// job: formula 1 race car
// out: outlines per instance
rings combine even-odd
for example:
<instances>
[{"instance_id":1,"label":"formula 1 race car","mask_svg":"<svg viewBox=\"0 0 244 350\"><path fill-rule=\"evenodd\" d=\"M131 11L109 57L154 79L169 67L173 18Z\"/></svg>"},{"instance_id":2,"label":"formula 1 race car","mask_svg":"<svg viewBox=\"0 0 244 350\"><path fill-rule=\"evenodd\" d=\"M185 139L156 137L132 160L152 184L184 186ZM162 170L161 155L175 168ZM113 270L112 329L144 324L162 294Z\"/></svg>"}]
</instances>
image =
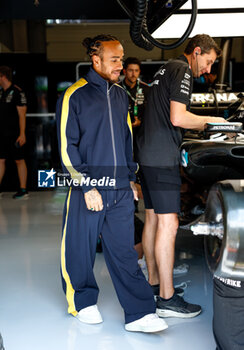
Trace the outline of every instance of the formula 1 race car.
<instances>
[{"instance_id":1,"label":"formula 1 race car","mask_svg":"<svg viewBox=\"0 0 244 350\"><path fill-rule=\"evenodd\" d=\"M183 178L182 208L181 217L181 222L187 222L195 220L194 216L201 215L204 209L207 195L210 188L215 182L228 179L240 179L244 178L244 134L240 132L242 127L242 123L231 123L224 125L209 124L206 130L206 133L220 131L213 135L208 139L185 139L181 147L181 159ZM218 133L223 131L231 133L231 135L236 134L233 138Z\"/></svg>"},{"instance_id":2,"label":"formula 1 race car","mask_svg":"<svg viewBox=\"0 0 244 350\"><path fill-rule=\"evenodd\" d=\"M182 200L180 222L183 225L195 220L200 215L204 212L208 193L212 185L218 181L229 179L244 179L244 135L242 131L244 118L244 107L243 94L240 94L239 100L234 103L238 107L228 119L229 123L218 124L209 123L204 132L187 131L185 134L181 149L182 181L183 183L181 196Z\"/></svg>"},{"instance_id":3,"label":"formula 1 race car","mask_svg":"<svg viewBox=\"0 0 244 350\"><path fill-rule=\"evenodd\" d=\"M220 124L216 123L208 123L204 132L197 135L187 132L181 146L182 174L183 183L182 190L182 206L180 220L180 228L192 230L195 235L205 235L204 244L205 254L208 265L213 274L219 278L227 278L234 277L244 280L244 191L244 140L243 125L241 121ZM239 107L237 113L228 120L240 120L240 116L243 115L243 109Z\"/></svg>"}]
</instances>

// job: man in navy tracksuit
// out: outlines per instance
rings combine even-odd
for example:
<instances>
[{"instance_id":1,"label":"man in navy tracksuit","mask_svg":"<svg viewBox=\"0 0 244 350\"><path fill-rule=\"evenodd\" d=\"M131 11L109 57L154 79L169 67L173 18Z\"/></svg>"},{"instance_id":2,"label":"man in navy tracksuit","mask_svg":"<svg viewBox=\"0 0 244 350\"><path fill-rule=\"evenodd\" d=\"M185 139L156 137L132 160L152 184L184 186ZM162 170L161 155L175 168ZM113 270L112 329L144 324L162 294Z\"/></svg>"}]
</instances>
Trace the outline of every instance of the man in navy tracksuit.
<instances>
[{"instance_id":1,"label":"man in navy tracksuit","mask_svg":"<svg viewBox=\"0 0 244 350\"><path fill-rule=\"evenodd\" d=\"M68 88L58 101L57 110L58 137L62 164L65 172L70 174L73 183L68 192L64 210L63 225L63 234L61 248L61 269L63 285L68 303L68 312L78 318L81 322L94 324L102 322L102 317L96 305L99 291L93 272L97 240L101 232L104 256L117 294L125 314L125 328L129 331L156 332L167 328L167 324L155 314L155 304L152 291L137 263L137 254L133 248L134 242L134 227L133 223L134 211L133 201L137 196L133 182L135 178L136 165L133 161L132 152L131 124L128 112L128 99L125 91L117 83L122 68L123 48L115 37L108 35L100 35L92 39L87 37L83 42L92 61L92 66L87 75Z\"/></svg>"}]
</instances>

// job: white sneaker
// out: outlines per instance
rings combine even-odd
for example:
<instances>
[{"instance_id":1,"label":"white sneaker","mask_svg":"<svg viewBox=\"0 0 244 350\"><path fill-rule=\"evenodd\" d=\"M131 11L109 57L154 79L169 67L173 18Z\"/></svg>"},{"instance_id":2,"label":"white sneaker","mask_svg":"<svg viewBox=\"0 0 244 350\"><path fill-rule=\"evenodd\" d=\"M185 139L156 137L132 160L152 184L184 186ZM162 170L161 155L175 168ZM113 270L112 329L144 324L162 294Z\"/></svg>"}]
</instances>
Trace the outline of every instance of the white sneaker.
<instances>
[{"instance_id":1,"label":"white sneaker","mask_svg":"<svg viewBox=\"0 0 244 350\"><path fill-rule=\"evenodd\" d=\"M187 273L189 269L189 265L184 263L184 264L179 265L174 268L173 271L173 275L176 276Z\"/></svg>"},{"instance_id":2,"label":"white sneaker","mask_svg":"<svg viewBox=\"0 0 244 350\"><path fill-rule=\"evenodd\" d=\"M125 324L125 329L128 331L143 332L147 333L154 332L158 332L168 328L168 326L166 322L158 317L158 315L154 313L155 314L151 313L135 321Z\"/></svg>"},{"instance_id":3,"label":"white sneaker","mask_svg":"<svg viewBox=\"0 0 244 350\"><path fill-rule=\"evenodd\" d=\"M75 317L80 321L84 323L93 324L98 324L103 322L102 316L101 315L97 307L97 305L94 305L81 309Z\"/></svg>"}]
</instances>

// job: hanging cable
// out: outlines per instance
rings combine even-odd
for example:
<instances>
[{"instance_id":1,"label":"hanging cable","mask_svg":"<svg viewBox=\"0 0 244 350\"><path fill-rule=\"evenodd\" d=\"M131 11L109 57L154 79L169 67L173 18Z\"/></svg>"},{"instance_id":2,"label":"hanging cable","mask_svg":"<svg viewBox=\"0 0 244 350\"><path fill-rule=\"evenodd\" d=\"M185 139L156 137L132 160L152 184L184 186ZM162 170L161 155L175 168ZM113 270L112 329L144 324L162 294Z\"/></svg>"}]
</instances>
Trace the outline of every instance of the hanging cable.
<instances>
[{"instance_id":1,"label":"hanging cable","mask_svg":"<svg viewBox=\"0 0 244 350\"><path fill-rule=\"evenodd\" d=\"M136 12L136 14L134 15L130 25L130 35L133 42L138 46L150 51L154 48L154 45L148 40L145 37L142 33L142 31L148 32L147 25L147 16L146 18L147 12L147 1L140 1L142 2L137 1Z\"/></svg>"},{"instance_id":2,"label":"hanging cable","mask_svg":"<svg viewBox=\"0 0 244 350\"><path fill-rule=\"evenodd\" d=\"M166 44L153 38L148 31L146 23L147 23L147 0L136 0L136 7L135 14L132 13L121 0L116 0L122 8L127 14L131 20L130 33L131 37L133 41L137 46L145 48L147 50L151 50L155 46L161 49L165 49L166 50L175 48L182 44L189 36L195 24L197 13L197 0L191 0L192 4L192 8L191 19L189 24L185 32L181 38L175 42L171 44Z\"/></svg>"}]
</instances>

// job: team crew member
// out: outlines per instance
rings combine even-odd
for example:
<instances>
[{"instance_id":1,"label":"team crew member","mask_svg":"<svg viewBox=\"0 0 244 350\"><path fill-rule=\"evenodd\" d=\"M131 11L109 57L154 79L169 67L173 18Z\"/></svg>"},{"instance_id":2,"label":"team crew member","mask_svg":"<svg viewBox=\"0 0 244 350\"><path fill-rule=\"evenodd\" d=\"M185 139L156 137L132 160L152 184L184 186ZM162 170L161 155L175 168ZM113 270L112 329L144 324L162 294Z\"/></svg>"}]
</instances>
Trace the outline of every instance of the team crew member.
<instances>
[{"instance_id":1,"label":"team crew member","mask_svg":"<svg viewBox=\"0 0 244 350\"><path fill-rule=\"evenodd\" d=\"M128 57L124 63L123 73L125 77L120 83L126 91L128 95L129 101L129 110L133 128L133 134L137 130L139 125L140 125L143 118L143 114L145 107L147 103L147 99L150 87L144 82L139 79L141 71L141 64L140 60L135 57Z\"/></svg>"},{"instance_id":2,"label":"team crew member","mask_svg":"<svg viewBox=\"0 0 244 350\"><path fill-rule=\"evenodd\" d=\"M133 131L133 142L134 150L136 147L136 140L141 122L143 118L143 114L147 103L148 94L150 89L148 85L139 79L141 71L141 63L139 59L135 57L128 57L124 62L124 66L123 70L124 78L120 83L126 91L129 99L129 110L132 123ZM141 240L142 240L142 232L141 227L143 227L143 222L137 217L135 217L135 249L137 250L139 259L143 257L143 252ZM138 213L138 201L134 201L135 207L135 212ZM138 173L137 174L137 182L139 182Z\"/></svg>"},{"instance_id":3,"label":"team crew member","mask_svg":"<svg viewBox=\"0 0 244 350\"><path fill-rule=\"evenodd\" d=\"M178 226L178 214L180 210L180 188L181 182L179 170L180 157L179 150L184 129L190 129L203 130L206 122L225 122L223 118L204 117L198 116L189 112L193 76L198 77L206 72L210 72L212 64L220 54L220 50L212 38L204 34L193 37L189 42L183 55L176 59L170 61L161 67L154 77L145 113L138 140L138 153L140 166L142 173L142 188L146 211L143 235L143 247L149 274L149 282L153 287L154 293L160 295L157 299L157 314L162 317L194 317L200 313L202 308L198 305L189 304L182 299L173 288L173 273L175 242Z\"/></svg>"},{"instance_id":4,"label":"team crew member","mask_svg":"<svg viewBox=\"0 0 244 350\"><path fill-rule=\"evenodd\" d=\"M137 195L134 184L136 166L132 158L131 124L128 114L128 100L126 92L117 83L122 67L123 47L115 37L108 35L100 35L92 39L87 37L83 42L92 61L92 66L86 76L67 89L58 101L57 112L58 136L62 162L65 172L69 172L74 181L73 187L69 189L64 210L63 233L61 251L61 267L63 286L68 303L68 312L84 323L102 323L102 317L96 305L99 291L93 272L97 241L100 233L106 262L120 302L124 310L125 316L125 328L129 331L156 332L167 328L166 323L161 321L155 313L156 308L152 291L137 263L137 255L133 247L134 234L133 229L133 200ZM79 178L81 186L75 186Z\"/></svg>"},{"instance_id":5,"label":"team crew member","mask_svg":"<svg viewBox=\"0 0 244 350\"><path fill-rule=\"evenodd\" d=\"M17 166L20 188L18 192L12 198L25 198L29 195L26 189L27 177L27 170L26 163L24 159L25 155L25 148L24 146L26 142L25 130L26 124L26 117L27 103L25 93L17 86L12 83L12 70L6 66L1 66L0 69L0 93L0 126L1 124L0 133L0 186L4 175L6 159L9 158L14 159ZM1 188L0 193L1 195Z\"/></svg>"}]
</instances>

